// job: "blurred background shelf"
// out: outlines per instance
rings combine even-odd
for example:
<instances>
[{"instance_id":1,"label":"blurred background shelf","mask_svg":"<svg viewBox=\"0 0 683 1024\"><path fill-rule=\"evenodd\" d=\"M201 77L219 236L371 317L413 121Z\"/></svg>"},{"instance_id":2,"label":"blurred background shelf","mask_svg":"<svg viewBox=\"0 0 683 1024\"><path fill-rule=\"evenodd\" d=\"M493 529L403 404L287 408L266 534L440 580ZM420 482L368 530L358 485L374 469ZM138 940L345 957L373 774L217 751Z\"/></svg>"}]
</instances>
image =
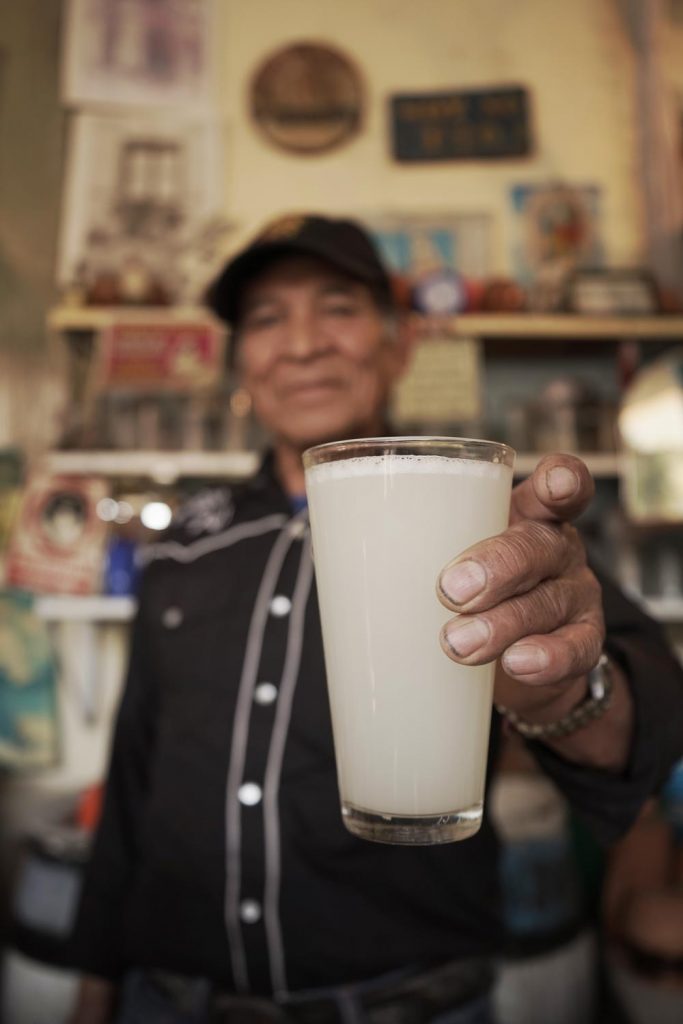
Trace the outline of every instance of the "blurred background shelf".
<instances>
[{"instance_id":1,"label":"blurred background shelf","mask_svg":"<svg viewBox=\"0 0 683 1024\"><path fill-rule=\"evenodd\" d=\"M525 340L538 339L544 342L555 340L566 341L576 340L615 341L631 339L641 341L675 339L683 339L683 316L584 316L568 314L481 314L473 313L454 318L449 329L458 336L497 339Z\"/></svg>"},{"instance_id":2,"label":"blurred background shelf","mask_svg":"<svg viewBox=\"0 0 683 1024\"><path fill-rule=\"evenodd\" d=\"M245 479L257 470L262 454L255 451L225 452L92 451L55 451L45 457L45 466L50 472L69 475L143 476L158 480L171 481L184 476L235 479ZM597 478L615 478L619 476L620 458L618 453L588 452L576 454L585 462L593 476ZM545 453L521 452L516 457L515 470L518 475L526 475L532 472Z\"/></svg>"},{"instance_id":3,"label":"blurred background shelf","mask_svg":"<svg viewBox=\"0 0 683 1024\"><path fill-rule=\"evenodd\" d=\"M100 596L44 595L36 598L34 609L37 615L46 622L94 622L105 623L128 622L133 618L137 603L133 597L125 596Z\"/></svg>"},{"instance_id":4,"label":"blurred background shelf","mask_svg":"<svg viewBox=\"0 0 683 1024\"><path fill-rule=\"evenodd\" d=\"M138 323L179 322L189 320L194 322L203 320L212 323L218 323L207 308L199 306L151 306L119 305L113 306L80 307L76 306L58 306L50 310L47 317L47 325L50 330L58 332L94 332L110 326L113 322L120 323L130 322Z\"/></svg>"},{"instance_id":5,"label":"blurred background shelf","mask_svg":"<svg viewBox=\"0 0 683 1024\"><path fill-rule=\"evenodd\" d=\"M574 454L584 461L593 477L607 479L618 478L620 470L620 457L618 452L575 452ZM538 452L519 452L515 460L515 474L519 476L525 476L531 473L546 453Z\"/></svg>"},{"instance_id":6,"label":"blurred background shelf","mask_svg":"<svg viewBox=\"0 0 683 1024\"><path fill-rule=\"evenodd\" d=\"M119 451L97 450L92 451L74 450L70 451L53 451L45 457L45 467L50 473L71 475L140 476L163 482L171 482L181 477L215 477L231 479L243 479L255 472L260 462L260 453L253 451L215 452L205 451L180 451L176 452L123 450Z\"/></svg>"},{"instance_id":7,"label":"blurred background shelf","mask_svg":"<svg viewBox=\"0 0 683 1024\"><path fill-rule=\"evenodd\" d=\"M683 316L668 315L652 316L584 316L575 314L491 313L459 315L448 322L449 332L460 337L515 339L566 340L577 339L603 341L630 339L642 340L683 339ZM194 320L216 321L205 307L142 306L84 307L57 306L49 312L47 322L52 331L79 332L98 331L116 321L148 322Z\"/></svg>"},{"instance_id":8,"label":"blurred background shelf","mask_svg":"<svg viewBox=\"0 0 683 1024\"><path fill-rule=\"evenodd\" d=\"M128 622L133 618L137 605L136 598L125 596L94 596L45 595L35 598L35 613L46 622L77 622L104 623ZM683 599L675 597L647 597L629 588L629 596L640 605L655 619L662 623L683 623Z\"/></svg>"},{"instance_id":9,"label":"blurred background shelf","mask_svg":"<svg viewBox=\"0 0 683 1024\"><path fill-rule=\"evenodd\" d=\"M633 591L629 591L629 596L641 606L651 617L664 624L672 624L683 623L683 597L649 597Z\"/></svg>"}]
</instances>

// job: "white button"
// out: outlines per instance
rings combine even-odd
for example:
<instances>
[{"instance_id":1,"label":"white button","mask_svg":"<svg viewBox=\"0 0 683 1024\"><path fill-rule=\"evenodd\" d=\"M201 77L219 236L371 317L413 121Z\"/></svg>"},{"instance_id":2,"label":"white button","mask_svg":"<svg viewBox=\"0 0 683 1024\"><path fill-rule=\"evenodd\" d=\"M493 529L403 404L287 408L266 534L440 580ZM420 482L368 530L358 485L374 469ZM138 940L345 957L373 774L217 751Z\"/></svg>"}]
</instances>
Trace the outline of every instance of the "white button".
<instances>
[{"instance_id":1,"label":"white button","mask_svg":"<svg viewBox=\"0 0 683 1024\"><path fill-rule=\"evenodd\" d=\"M241 803L246 806L253 806L259 803L262 797L262 792L261 788L258 784L251 782L246 782L239 787L238 794L238 798Z\"/></svg>"},{"instance_id":2,"label":"white button","mask_svg":"<svg viewBox=\"0 0 683 1024\"><path fill-rule=\"evenodd\" d=\"M180 626L183 620L183 613L181 609L176 606L171 606L164 610L161 618L162 624L168 629L174 629Z\"/></svg>"},{"instance_id":3,"label":"white button","mask_svg":"<svg viewBox=\"0 0 683 1024\"><path fill-rule=\"evenodd\" d=\"M254 701L261 705L270 705L277 699L278 691L275 685L269 682L262 682L256 686L254 693Z\"/></svg>"},{"instance_id":4,"label":"white button","mask_svg":"<svg viewBox=\"0 0 683 1024\"><path fill-rule=\"evenodd\" d=\"M242 921L249 924L254 923L260 920L262 912L261 906L256 900L246 899L240 903L240 916Z\"/></svg>"},{"instance_id":5,"label":"white button","mask_svg":"<svg viewBox=\"0 0 683 1024\"><path fill-rule=\"evenodd\" d=\"M291 522L288 528L289 535L294 539L298 539L302 537L306 530L306 524L305 520L296 520Z\"/></svg>"},{"instance_id":6,"label":"white button","mask_svg":"<svg viewBox=\"0 0 683 1024\"><path fill-rule=\"evenodd\" d=\"M270 602L270 612L274 617L279 618L287 616L291 610L292 604L290 599L284 595L275 595Z\"/></svg>"}]
</instances>

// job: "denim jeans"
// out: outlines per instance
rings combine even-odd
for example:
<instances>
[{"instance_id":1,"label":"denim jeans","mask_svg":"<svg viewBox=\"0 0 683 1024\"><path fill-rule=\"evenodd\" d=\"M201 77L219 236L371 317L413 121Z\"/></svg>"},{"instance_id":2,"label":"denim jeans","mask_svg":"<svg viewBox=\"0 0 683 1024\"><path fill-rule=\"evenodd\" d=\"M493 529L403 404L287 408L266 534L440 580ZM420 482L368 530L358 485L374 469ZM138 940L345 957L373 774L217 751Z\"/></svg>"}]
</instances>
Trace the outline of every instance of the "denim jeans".
<instances>
[{"instance_id":1,"label":"denim jeans","mask_svg":"<svg viewBox=\"0 0 683 1024\"><path fill-rule=\"evenodd\" d=\"M178 1006L174 1000L152 983L144 973L135 971L126 975L123 985L121 1004L114 1024L209 1024L209 986L201 981L195 983L196 987L182 1007Z\"/></svg>"},{"instance_id":2,"label":"denim jeans","mask_svg":"<svg viewBox=\"0 0 683 1024\"><path fill-rule=\"evenodd\" d=\"M214 1019L224 1024L230 1024L230 1014L214 1017L210 1011L210 997L208 984L200 980L193 982L190 990L186 991L181 1005L154 985L143 972L131 972L124 981L121 1005L114 1024L213 1024ZM495 1024L492 1002L490 996L486 995L451 1011L442 1012L432 1018L430 1024ZM352 999L345 998L339 1002L339 1024L371 1024L372 1018ZM297 1018L283 1015L283 1022Z\"/></svg>"}]
</instances>

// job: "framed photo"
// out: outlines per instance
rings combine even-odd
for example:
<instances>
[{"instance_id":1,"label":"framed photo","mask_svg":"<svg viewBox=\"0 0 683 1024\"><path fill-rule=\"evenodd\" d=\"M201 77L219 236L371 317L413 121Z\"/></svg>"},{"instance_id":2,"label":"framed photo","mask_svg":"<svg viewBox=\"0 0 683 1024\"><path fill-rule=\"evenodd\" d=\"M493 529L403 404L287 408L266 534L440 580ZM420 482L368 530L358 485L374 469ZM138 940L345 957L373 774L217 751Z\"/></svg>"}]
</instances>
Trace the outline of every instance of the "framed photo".
<instances>
[{"instance_id":1,"label":"framed photo","mask_svg":"<svg viewBox=\"0 0 683 1024\"><path fill-rule=\"evenodd\" d=\"M193 275L203 271L193 263L211 241L212 227L221 222L222 178L222 139L217 123L166 117L79 114L73 119L70 136L57 271L58 283L63 286L119 271L128 264L143 265L144 272L165 282L172 302L192 302ZM205 268L207 276L214 266Z\"/></svg>"},{"instance_id":2,"label":"framed photo","mask_svg":"<svg viewBox=\"0 0 683 1024\"><path fill-rule=\"evenodd\" d=\"M567 282L566 305L567 311L587 315L612 315L617 316L640 315L650 315L659 312L659 302L654 279L645 269L631 269L595 270L585 269L574 272Z\"/></svg>"},{"instance_id":3,"label":"framed photo","mask_svg":"<svg viewBox=\"0 0 683 1024\"><path fill-rule=\"evenodd\" d=\"M209 101L212 83L211 48L214 0L68 0L63 43L62 98L67 105L104 104L117 106L158 107L201 106Z\"/></svg>"}]
</instances>

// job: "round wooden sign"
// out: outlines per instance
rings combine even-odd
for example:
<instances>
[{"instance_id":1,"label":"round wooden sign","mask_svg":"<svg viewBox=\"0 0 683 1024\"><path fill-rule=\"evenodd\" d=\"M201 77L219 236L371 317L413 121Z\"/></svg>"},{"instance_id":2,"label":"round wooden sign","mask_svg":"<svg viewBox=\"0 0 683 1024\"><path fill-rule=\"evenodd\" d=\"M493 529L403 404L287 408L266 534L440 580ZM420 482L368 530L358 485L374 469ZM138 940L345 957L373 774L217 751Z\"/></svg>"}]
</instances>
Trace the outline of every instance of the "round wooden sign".
<instances>
[{"instance_id":1,"label":"round wooden sign","mask_svg":"<svg viewBox=\"0 0 683 1024\"><path fill-rule=\"evenodd\" d=\"M354 65L344 54L330 46L307 42L289 45L273 54L263 63L252 80L250 96L252 117L270 142L287 151L302 154L319 154L341 146L357 134L361 125L363 102L363 89L360 76Z\"/></svg>"}]
</instances>

